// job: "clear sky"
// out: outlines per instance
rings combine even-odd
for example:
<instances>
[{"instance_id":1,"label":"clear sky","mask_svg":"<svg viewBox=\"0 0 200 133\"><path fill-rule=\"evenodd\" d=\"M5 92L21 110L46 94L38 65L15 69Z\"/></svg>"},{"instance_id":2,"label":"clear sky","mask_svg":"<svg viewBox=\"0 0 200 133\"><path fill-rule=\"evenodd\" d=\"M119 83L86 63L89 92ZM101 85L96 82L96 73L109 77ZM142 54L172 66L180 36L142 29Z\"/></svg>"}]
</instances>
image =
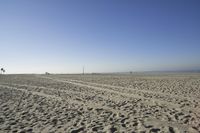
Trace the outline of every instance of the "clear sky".
<instances>
[{"instance_id":1,"label":"clear sky","mask_svg":"<svg viewBox=\"0 0 200 133\"><path fill-rule=\"evenodd\" d=\"M0 67L4 67L8 73L43 73L47 71L54 73L78 73L82 71L82 67L85 66L86 72L114 72L137 71L145 71L171 69L196 69L200 68L200 0L0 0Z\"/></svg>"}]
</instances>

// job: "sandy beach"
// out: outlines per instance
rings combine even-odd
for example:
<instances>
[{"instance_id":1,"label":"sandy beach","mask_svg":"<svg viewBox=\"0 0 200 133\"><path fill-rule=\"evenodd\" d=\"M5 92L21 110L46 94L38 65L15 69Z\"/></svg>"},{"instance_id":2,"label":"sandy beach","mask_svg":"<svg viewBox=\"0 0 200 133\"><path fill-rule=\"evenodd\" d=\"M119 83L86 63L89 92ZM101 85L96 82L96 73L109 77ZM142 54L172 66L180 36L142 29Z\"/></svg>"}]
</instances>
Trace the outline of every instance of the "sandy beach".
<instances>
[{"instance_id":1,"label":"sandy beach","mask_svg":"<svg viewBox=\"0 0 200 133\"><path fill-rule=\"evenodd\" d=\"M183 133L200 133L200 74L193 74L151 74L124 75L120 74L80 75L0 75L0 133L55 133L53 132L60 133L91 133L95 132L102 133Z\"/></svg>"}]
</instances>

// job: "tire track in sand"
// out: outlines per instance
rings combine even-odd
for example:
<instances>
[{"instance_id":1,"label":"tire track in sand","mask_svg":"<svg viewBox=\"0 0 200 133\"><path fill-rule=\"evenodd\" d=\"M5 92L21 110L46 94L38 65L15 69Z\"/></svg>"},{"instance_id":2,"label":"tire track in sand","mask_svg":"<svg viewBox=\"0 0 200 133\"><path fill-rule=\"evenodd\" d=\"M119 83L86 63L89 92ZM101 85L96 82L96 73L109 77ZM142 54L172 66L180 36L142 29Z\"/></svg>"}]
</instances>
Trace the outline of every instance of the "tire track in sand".
<instances>
[{"instance_id":1,"label":"tire track in sand","mask_svg":"<svg viewBox=\"0 0 200 133\"><path fill-rule=\"evenodd\" d=\"M196 111L194 112L199 112L200 110L199 108L187 107L186 106L182 107L181 106L181 105L170 102L165 101L160 99L152 98L145 98L144 96L140 96L136 94L131 94L117 91L113 90L106 89L101 87L97 87L92 85L82 84L84 83L79 83L67 80L63 80L49 77L42 76L38 76L38 77L48 79L59 82L67 83L75 85L82 87L87 87L93 89L102 91L107 92L113 93L118 95L125 96L131 98L135 98L142 99L144 103L148 104L152 104L152 103L160 105L158 104L160 104L165 106L166 104L168 108L178 108L182 110L187 111L187 112L192 110L193 112Z\"/></svg>"},{"instance_id":2,"label":"tire track in sand","mask_svg":"<svg viewBox=\"0 0 200 133\"><path fill-rule=\"evenodd\" d=\"M68 81L80 83L87 84L92 86L92 85L94 86L101 87L114 88L122 90L133 91L141 92L145 93L156 94L164 96L167 96L171 98L177 98L181 99L179 98L191 100L196 100L195 98L191 97L184 97L179 95L169 94L164 93L156 91L155 93L155 91L147 90L141 90L134 88L124 87L111 85L105 84L103 84L88 82L80 80L73 80L75 79L71 80L72 79L68 80Z\"/></svg>"},{"instance_id":3,"label":"tire track in sand","mask_svg":"<svg viewBox=\"0 0 200 133\"><path fill-rule=\"evenodd\" d=\"M86 106L91 108L100 109L100 108L105 110L108 111L112 111L114 113L119 113L127 115L129 114L125 111L118 110L111 108L107 106L104 106L101 104L96 103L92 102L88 102L86 103L82 101L71 99L67 99L57 96L46 94L41 92L37 92L28 90L15 87L11 87L6 85L1 85L0 83L0 90L2 86L2 88L4 88L12 90L12 89L15 90L20 91L26 93L31 93L32 95L36 95L44 97L52 100L53 98L53 100L62 101L66 101L70 104L78 104L80 106Z\"/></svg>"}]
</instances>

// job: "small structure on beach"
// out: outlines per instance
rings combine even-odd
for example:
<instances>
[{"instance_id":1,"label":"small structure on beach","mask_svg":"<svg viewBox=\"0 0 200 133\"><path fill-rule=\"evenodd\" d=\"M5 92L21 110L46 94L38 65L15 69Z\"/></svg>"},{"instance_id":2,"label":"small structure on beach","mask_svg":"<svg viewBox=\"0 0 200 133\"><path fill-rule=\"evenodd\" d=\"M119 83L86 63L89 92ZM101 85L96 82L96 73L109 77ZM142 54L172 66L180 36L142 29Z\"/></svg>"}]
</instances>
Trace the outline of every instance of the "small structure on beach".
<instances>
[{"instance_id":1,"label":"small structure on beach","mask_svg":"<svg viewBox=\"0 0 200 133\"><path fill-rule=\"evenodd\" d=\"M45 72L45 75L50 75L50 73L49 72Z\"/></svg>"}]
</instances>

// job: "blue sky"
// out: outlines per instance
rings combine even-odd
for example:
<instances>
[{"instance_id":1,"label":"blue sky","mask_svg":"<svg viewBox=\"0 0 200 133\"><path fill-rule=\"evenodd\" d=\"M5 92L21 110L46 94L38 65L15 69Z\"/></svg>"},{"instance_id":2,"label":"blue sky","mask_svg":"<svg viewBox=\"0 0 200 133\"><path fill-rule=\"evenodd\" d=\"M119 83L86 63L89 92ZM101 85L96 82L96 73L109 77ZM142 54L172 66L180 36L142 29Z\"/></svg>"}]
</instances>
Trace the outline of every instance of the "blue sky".
<instances>
[{"instance_id":1,"label":"blue sky","mask_svg":"<svg viewBox=\"0 0 200 133\"><path fill-rule=\"evenodd\" d=\"M82 71L82 66L85 66L87 72L113 72L136 71L167 70L165 69L195 69L200 68L200 4L199 0L124 0L28 0L18 0L14 1L8 0L0 0L0 67L5 67L8 73L43 73L46 71L54 73L78 73Z\"/></svg>"}]
</instances>

